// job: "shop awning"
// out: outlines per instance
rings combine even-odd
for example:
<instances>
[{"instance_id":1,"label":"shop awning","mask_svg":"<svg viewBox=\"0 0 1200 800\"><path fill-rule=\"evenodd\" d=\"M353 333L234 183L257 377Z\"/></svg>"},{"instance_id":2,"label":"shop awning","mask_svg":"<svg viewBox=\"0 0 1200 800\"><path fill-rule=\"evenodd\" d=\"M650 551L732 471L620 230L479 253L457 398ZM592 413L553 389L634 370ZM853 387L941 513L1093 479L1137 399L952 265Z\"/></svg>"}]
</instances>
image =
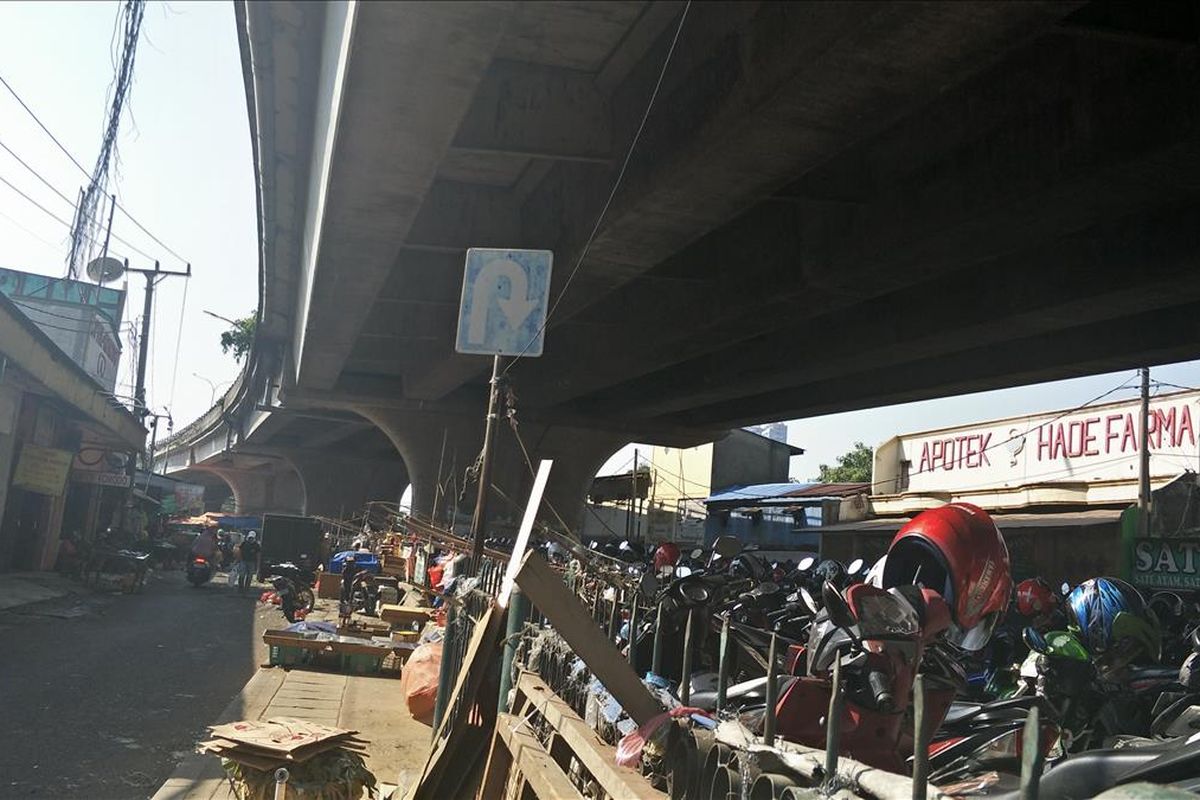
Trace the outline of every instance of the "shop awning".
<instances>
[{"instance_id":1,"label":"shop awning","mask_svg":"<svg viewBox=\"0 0 1200 800\"><path fill-rule=\"evenodd\" d=\"M1045 513L992 514L992 517L1001 531L1043 528L1085 527L1096 525L1116 523L1123 513L1123 509L1090 509L1080 511ZM827 526L816 529L823 533L872 533L889 534L897 531L911 519L909 517L870 519Z\"/></svg>"}]
</instances>

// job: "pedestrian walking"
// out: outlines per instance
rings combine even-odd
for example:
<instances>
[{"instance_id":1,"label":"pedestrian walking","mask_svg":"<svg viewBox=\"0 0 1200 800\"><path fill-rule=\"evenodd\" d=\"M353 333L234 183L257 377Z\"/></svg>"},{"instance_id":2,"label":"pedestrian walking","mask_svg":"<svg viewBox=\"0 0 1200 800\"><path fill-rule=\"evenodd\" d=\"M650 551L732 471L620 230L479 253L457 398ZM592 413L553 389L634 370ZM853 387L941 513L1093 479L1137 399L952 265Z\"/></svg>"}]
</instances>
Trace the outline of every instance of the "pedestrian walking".
<instances>
[{"instance_id":1,"label":"pedestrian walking","mask_svg":"<svg viewBox=\"0 0 1200 800\"><path fill-rule=\"evenodd\" d=\"M238 584L239 593L243 593L249 586L257 570L257 564L261 546L258 541L256 532L252 530L248 532L240 546L240 552Z\"/></svg>"}]
</instances>

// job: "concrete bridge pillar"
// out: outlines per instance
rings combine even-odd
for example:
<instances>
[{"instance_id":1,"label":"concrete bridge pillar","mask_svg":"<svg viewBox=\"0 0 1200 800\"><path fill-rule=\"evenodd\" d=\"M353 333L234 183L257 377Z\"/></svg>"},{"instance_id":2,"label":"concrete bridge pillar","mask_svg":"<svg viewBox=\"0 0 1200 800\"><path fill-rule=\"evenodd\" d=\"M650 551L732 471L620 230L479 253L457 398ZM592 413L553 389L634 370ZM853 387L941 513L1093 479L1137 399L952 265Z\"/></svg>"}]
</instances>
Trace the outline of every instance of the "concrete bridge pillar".
<instances>
[{"instance_id":1,"label":"concrete bridge pillar","mask_svg":"<svg viewBox=\"0 0 1200 800\"><path fill-rule=\"evenodd\" d=\"M353 514L363 508L368 501L377 500L398 503L409 483L408 473L403 462L398 458L387 460L345 458L307 454L292 454L287 457L302 479L305 492L305 514L338 518Z\"/></svg>"},{"instance_id":2,"label":"concrete bridge pillar","mask_svg":"<svg viewBox=\"0 0 1200 800\"><path fill-rule=\"evenodd\" d=\"M304 486L298 473L291 468L275 471L240 470L235 468L208 468L221 477L232 489L235 500L235 513L244 514L276 513L287 514L303 514L305 503Z\"/></svg>"},{"instance_id":3,"label":"concrete bridge pillar","mask_svg":"<svg viewBox=\"0 0 1200 800\"><path fill-rule=\"evenodd\" d=\"M445 523L449 513L457 504L461 515L468 518L473 510L476 490L473 483L467 488L460 505L457 498L463 487L463 473L475 461L482 447L483 433L482 412L476 417L374 408L358 410L386 433L403 457L413 488L413 512L427 517L433 507L441 462L441 482L446 485L437 518ZM581 523L585 499L593 477L605 460L625 443L628 436L584 428L538 424L520 424L519 433L534 468L543 457L555 461L538 520L561 530L560 516L568 529L576 533ZM503 498L494 492L489 500L488 515L498 532L516 528L534 480L515 432L502 420L497 430L491 482L504 494Z\"/></svg>"}]
</instances>

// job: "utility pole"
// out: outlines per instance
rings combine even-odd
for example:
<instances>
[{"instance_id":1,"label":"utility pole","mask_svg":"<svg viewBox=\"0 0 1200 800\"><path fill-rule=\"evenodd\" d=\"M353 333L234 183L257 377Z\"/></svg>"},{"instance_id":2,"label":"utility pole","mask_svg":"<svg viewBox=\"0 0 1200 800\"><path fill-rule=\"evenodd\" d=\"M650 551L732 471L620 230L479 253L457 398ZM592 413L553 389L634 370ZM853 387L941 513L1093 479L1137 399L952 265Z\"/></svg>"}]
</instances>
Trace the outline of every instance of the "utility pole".
<instances>
[{"instance_id":1,"label":"utility pole","mask_svg":"<svg viewBox=\"0 0 1200 800\"><path fill-rule=\"evenodd\" d=\"M153 270L130 268L126 260L125 271L140 273L145 277L146 282L140 335L138 345L138 355L133 412L142 424L149 413L146 403L145 390L145 380L149 349L148 348L154 291L157 282L166 277L175 276L190 277L191 267L189 263L185 272L162 270L157 260ZM130 519L133 502L133 492L137 461L137 453L131 453L127 467L128 487L126 497L126 523Z\"/></svg>"},{"instance_id":2,"label":"utility pole","mask_svg":"<svg viewBox=\"0 0 1200 800\"><path fill-rule=\"evenodd\" d=\"M494 447L494 430L498 415L497 408L499 397L499 377L500 355L496 354L493 359L487 415L485 419L485 431L482 456L478 476L478 485L476 501L471 529L473 543L472 550L472 567L477 573L480 565L483 547L488 496L490 492L490 480L491 464Z\"/></svg>"},{"instance_id":3,"label":"utility pole","mask_svg":"<svg viewBox=\"0 0 1200 800\"><path fill-rule=\"evenodd\" d=\"M1139 521L1138 530L1140 539L1149 536L1151 491L1150 483L1149 420L1149 396L1150 370L1146 366L1140 370L1141 374L1140 444L1139 497Z\"/></svg>"}]
</instances>

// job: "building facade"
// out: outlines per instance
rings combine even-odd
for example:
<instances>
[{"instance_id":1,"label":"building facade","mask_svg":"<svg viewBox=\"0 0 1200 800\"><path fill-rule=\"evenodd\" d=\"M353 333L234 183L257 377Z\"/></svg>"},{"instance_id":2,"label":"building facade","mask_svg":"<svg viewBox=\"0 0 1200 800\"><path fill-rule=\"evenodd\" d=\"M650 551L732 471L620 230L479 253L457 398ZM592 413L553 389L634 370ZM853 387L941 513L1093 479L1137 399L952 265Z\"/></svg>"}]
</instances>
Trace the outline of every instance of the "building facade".
<instances>
[{"instance_id":1,"label":"building facade","mask_svg":"<svg viewBox=\"0 0 1200 800\"><path fill-rule=\"evenodd\" d=\"M0 293L6 296L66 354L109 393L114 391L122 349L119 334L125 299L124 291L70 279L49 277L8 269L0 269Z\"/></svg>"},{"instance_id":2,"label":"building facade","mask_svg":"<svg viewBox=\"0 0 1200 800\"><path fill-rule=\"evenodd\" d=\"M123 473L126 455L143 448L145 431L133 415L113 400L109 392L67 354L11 300L0 295L0 571L52 569L63 532L86 538L95 534L96 528L110 524L128 496L128 480Z\"/></svg>"}]
</instances>

